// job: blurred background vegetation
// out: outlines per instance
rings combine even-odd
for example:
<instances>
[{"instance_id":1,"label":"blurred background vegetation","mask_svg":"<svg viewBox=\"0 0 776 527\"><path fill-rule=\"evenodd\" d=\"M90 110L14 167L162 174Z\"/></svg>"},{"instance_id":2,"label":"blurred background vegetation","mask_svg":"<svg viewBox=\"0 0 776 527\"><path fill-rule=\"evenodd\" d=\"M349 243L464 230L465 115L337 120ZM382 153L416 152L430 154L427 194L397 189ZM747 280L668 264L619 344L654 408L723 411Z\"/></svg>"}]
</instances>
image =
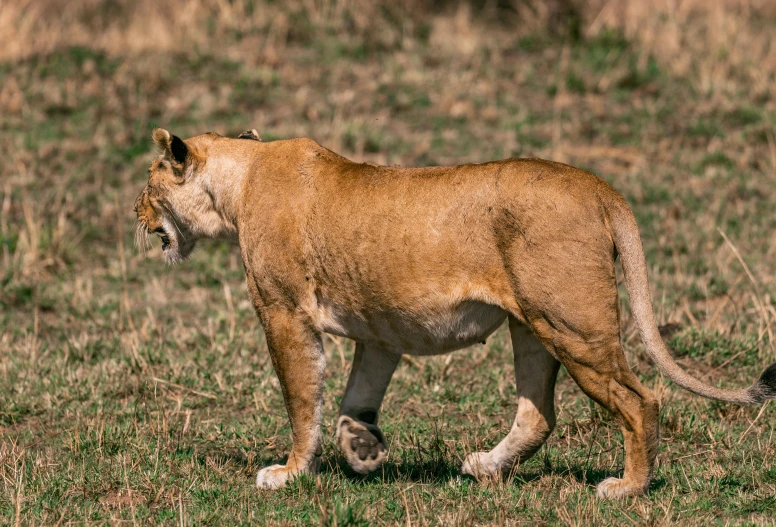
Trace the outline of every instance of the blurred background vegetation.
<instances>
[{"instance_id":1,"label":"blurred background vegetation","mask_svg":"<svg viewBox=\"0 0 776 527\"><path fill-rule=\"evenodd\" d=\"M540 156L590 169L614 185L632 204L642 231L659 322L680 328L671 341L684 367L709 381L741 385L776 357L776 133L776 3L771 0L385 0L190 1L0 0L0 475L0 512L8 522L52 523L66 519L212 522L229 515L235 521L432 523L444 512L445 523L616 521L655 522L694 518L701 524L727 515L751 522L771 506L776 473L769 436L775 414L712 405L687 396L654 375L623 302L623 337L631 364L666 403L663 459L704 454L705 469L662 468L652 497L620 507L592 505L590 481L621 465L621 452L597 447L601 426L616 446L618 433L562 373L558 400L567 401L558 431L524 483L492 491L447 485L465 451L492 445L508 430L514 409L508 345L502 331L489 344L445 358L406 361L389 393L386 421L394 447L394 480L347 478L328 443L331 466L324 479L271 497L255 493L250 479L260 465L283 455L289 445L286 419L259 328L245 294L239 253L226 243L203 244L191 261L173 270L162 265L158 247L146 252L132 248L133 205L154 154L150 131L160 125L183 137L210 131L232 136L255 127L265 141L305 135L354 160L406 165L455 164L515 156ZM325 418L332 421L353 347L346 341L328 339L329 375ZM388 496L376 510L365 505L382 495ZM756 474L757 484L745 484L746 474Z\"/></svg>"}]
</instances>

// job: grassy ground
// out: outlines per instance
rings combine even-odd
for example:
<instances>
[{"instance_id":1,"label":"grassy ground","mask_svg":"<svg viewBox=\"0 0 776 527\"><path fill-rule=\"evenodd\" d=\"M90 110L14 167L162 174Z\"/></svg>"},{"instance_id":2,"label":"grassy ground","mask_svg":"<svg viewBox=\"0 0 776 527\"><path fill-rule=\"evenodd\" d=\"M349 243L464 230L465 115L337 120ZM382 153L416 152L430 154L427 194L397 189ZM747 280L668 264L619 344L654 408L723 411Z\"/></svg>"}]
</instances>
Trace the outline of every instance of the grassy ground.
<instances>
[{"instance_id":1,"label":"grassy ground","mask_svg":"<svg viewBox=\"0 0 776 527\"><path fill-rule=\"evenodd\" d=\"M543 156L591 169L613 184L633 205L642 230L659 321L680 327L670 340L681 364L691 373L722 386L747 385L776 355L776 49L773 44L776 9L769 1L591 1L572 13L562 1L373 3L296 0L285 2L63 2L0 2L0 203L0 524L313 524L335 525L606 524L770 524L776 509L775 407L737 408L691 397L664 380L647 360L623 299L623 337L630 364L662 401L659 465L649 496L608 503L594 500L594 484L622 468L622 437L611 417L589 401L562 370L557 391L560 424L546 446L503 485L485 487L458 474L466 453L495 445L508 431L516 408L507 333L503 328L487 343L452 355L402 361L386 398L382 420L392 451L382 473L364 477L351 473L333 447L333 426L354 346L345 340L329 339L324 419L324 471L276 492L258 492L252 483L258 468L283 458L290 445L288 422L260 328L247 299L238 251L227 244L203 244L187 264L166 268L157 247L145 253L132 248L133 204L153 155L150 131L161 125L184 137L209 130L231 135L256 127L266 140L307 135L353 159L408 165L449 164L513 156Z\"/></svg>"}]
</instances>

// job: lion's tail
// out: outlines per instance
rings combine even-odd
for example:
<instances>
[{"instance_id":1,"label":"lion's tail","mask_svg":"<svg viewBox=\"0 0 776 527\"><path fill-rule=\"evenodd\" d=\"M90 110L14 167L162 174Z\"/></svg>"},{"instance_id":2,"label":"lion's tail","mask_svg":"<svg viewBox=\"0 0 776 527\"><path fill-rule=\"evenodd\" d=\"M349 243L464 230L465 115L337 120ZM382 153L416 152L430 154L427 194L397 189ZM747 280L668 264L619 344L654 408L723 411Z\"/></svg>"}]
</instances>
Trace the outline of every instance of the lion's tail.
<instances>
[{"instance_id":1,"label":"lion's tail","mask_svg":"<svg viewBox=\"0 0 776 527\"><path fill-rule=\"evenodd\" d=\"M658 330L653 311L644 255L638 227L631 209L621 197L617 196L606 205L611 221L615 247L620 255L631 309L637 326L648 353L661 372L678 385L702 397L739 404L760 404L772 398L776 398L776 363L770 365L753 385L747 388L734 390L720 389L705 383L686 373L672 358Z\"/></svg>"}]
</instances>

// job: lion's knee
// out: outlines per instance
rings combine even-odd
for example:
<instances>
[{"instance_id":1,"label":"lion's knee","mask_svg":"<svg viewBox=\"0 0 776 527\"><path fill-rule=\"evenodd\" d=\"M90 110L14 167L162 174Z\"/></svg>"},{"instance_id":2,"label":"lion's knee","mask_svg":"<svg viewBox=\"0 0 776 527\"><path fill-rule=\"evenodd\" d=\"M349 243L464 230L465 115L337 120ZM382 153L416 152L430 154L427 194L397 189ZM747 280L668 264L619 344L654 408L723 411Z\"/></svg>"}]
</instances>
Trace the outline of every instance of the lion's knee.
<instances>
[{"instance_id":1,"label":"lion's knee","mask_svg":"<svg viewBox=\"0 0 776 527\"><path fill-rule=\"evenodd\" d=\"M526 438L527 442L534 443L543 444L551 434L556 425L556 417L554 411L547 411L543 412L538 409L533 407L529 408L519 409L516 424L519 428L522 435Z\"/></svg>"}]
</instances>

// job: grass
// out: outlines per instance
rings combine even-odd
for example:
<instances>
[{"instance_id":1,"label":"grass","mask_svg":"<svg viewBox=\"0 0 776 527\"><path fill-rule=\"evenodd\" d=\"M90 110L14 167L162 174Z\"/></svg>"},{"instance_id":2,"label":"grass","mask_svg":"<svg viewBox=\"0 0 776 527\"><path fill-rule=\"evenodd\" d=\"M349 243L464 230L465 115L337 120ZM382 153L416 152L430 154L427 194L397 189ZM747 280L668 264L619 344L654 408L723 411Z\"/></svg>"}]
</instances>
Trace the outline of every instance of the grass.
<instances>
[{"instance_id":1,"label":"grass","mask_svg":"<svg viewBox=\"0 0 776 527\"><path fill-rule=\"evenodd\" d=\"M776 12L769 2L587 2L578 8L573 32L557 26L556 3L412 3L195 1L186 3L119 2L109 9L90 1L48 1L0 6L0 30L7 38L0 52L0 320L0 524L378 525L633 524L739 525L772 524L776 486L775 407L739 408L694 398L665 381L647 359L622 296L623 340L630 365L661 400L662 441L658 469L648 496L610 503L594 500L594 484L623 468L622 437L616 424L561 371L557 389L558 427L544 448L503 484L486 487L459 475L465 454L494 446L508 431L516 408L507 333L503 327L485 344L449 356L404 359L388 392L381 420L392 451L383 472L365 477L352 473L333 447L333 427L354 346L345 340L327 337L324 466L318 478L302 478L279 492L258 492L253 483L258 468L283 459L290 446L290 429L260 327L247 298L239 252L228 244L203 244L188 263L172 269L162 264L158 247L144 253L132 248L133 204L153 155L150 131L161 125L184 137L208 130L230 135L255 127L265 140L306 135L351 158L385 164L454 164L511 156L541 156L594 170L628 198L642 230L658 320L681 328L669 339L683 368L720 386L743 386L775 359L776 301L776 64L769 52Z\"/></svg>"}]
</instances>

